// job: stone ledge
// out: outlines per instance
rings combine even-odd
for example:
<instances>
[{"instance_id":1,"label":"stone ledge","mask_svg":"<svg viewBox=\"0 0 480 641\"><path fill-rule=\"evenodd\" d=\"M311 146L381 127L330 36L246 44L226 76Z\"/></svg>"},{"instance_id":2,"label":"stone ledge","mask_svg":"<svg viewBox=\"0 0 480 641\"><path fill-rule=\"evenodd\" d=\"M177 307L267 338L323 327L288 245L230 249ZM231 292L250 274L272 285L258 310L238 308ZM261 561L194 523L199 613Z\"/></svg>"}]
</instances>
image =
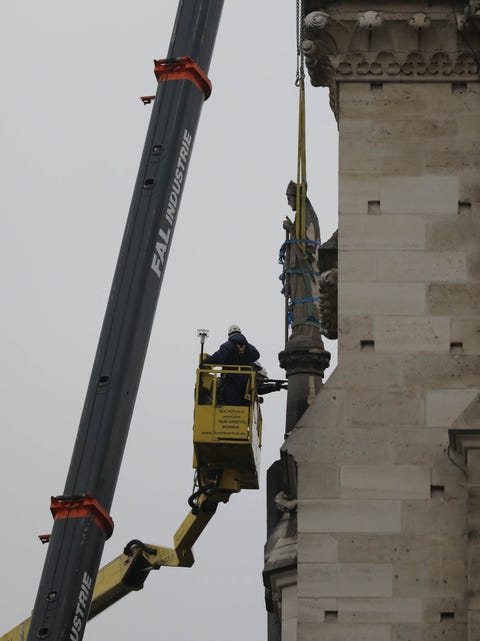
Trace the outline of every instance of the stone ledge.
<instances>
[{"instance_id":1,"label":"stone ledge","mask_svg":"<svg viewBox=\"0 0 480 641\"><path fill-rule=\"evenodd\" d=\"M480 448L480 428L464 429L448 429L450 449L454 451L463 461L465 465L467 464L468 452L473 449L478 451Z\"/></svg>"}]
</instances>

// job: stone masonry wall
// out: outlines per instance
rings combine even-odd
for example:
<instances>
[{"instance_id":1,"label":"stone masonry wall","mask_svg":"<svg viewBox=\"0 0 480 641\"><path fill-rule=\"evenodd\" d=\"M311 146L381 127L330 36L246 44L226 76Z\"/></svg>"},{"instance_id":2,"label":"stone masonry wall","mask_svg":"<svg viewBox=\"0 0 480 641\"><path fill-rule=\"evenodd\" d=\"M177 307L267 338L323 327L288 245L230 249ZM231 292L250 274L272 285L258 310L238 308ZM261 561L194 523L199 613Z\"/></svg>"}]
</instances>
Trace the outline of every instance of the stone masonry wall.
<instances>
[{"instance_id":1,"label":"stone masonry wall","mask_svg":"<svg viewBox=\"0 0 480 641\"><path fill-rule=\"evenodd\" d=\"M480 639L476 605L468 591L468 481L464 470L448 451L448 432L468 406L478 413L480 374L480 85L474 82L376 82L338 82L336 98L340 148L339 237L339 365L283 447L298 464L298 527L297 640L302 641L460 641Z\"/></svg>"}]
</instances>

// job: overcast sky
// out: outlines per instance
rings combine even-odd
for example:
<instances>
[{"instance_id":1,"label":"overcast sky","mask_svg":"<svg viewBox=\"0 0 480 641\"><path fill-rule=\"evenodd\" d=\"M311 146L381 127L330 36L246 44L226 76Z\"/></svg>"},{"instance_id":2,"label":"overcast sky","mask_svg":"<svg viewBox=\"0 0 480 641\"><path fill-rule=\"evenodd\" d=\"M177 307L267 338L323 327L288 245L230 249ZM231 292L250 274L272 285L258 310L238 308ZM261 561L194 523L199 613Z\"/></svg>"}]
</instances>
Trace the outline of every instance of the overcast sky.
<instances>
[{"instance_id":1,"label":"overcast sky","mask_svg":"<svg viewBox=\"0 0 480 641\"><path fill-rule=\"evenodd\" d=\"M152 59L166 56L177 5L176 0L141 0L131 3L54 0L3 3L0 39L0 60L3 95L0 110L1 215L0 282L2 301L0 320L2 439L0 472L3 598L0 602L0 635L30 615L46 553L36 535L51 531L50 496L62 493L151 110L138 96L156 93ZM232 0L226 1L209 75L214 89L202 113L144 371L113 506L115 532L106 545L102 565L116 557L131 538L170 547L175 530L188 512L187 498L191 492L193 386L199 350L196 328L210 328L207 351L213 352L226 338L226 326L237 322L258 350L271 377L284 377L276 356L284 347L284 303L280 292L278 252L284 238L282 220L289 212L284 194L287 182L296 175L297 93L295 86L295 2L291 0ZM221 507L195 547L196 564L191 569L164 568L151 574L142 592L132 594L87 624L85 639L93 641L163 638L173 641L210 641L211 637L239 641L267 638L261 573L265 535L265 471L277 457L283 439L286 392L265 397L261 491L243 491ZM310 198L317 211L324 241L336 229L337 193L337 133L326 90L307 86L308 180Z\"/></svg>"}]
</instances>

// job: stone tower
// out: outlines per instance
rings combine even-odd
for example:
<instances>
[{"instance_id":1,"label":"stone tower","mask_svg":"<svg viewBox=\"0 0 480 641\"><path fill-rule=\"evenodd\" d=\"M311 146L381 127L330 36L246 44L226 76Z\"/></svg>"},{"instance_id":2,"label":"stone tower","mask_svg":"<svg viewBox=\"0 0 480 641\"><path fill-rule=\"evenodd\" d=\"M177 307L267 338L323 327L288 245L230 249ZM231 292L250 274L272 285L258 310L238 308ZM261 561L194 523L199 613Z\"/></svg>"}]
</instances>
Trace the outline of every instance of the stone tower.
<instances>
[{"instance_id":1,"label":"stone tower","mask_svg":"<svg viewBox=\"0 0 480 641\"><path fill-rule=\"evenodd\" d=\"M284 440L281 459L270 471L267 554L264 574L270 620L269 641L478 641L480 637L480 211L480 0L392 0L368 3L364 0L306 1L304 51L312 85L328 86L339 132L338 327L338 366ZM281 477L297 478L282 500Z\"/></svg>"}]
</instances>

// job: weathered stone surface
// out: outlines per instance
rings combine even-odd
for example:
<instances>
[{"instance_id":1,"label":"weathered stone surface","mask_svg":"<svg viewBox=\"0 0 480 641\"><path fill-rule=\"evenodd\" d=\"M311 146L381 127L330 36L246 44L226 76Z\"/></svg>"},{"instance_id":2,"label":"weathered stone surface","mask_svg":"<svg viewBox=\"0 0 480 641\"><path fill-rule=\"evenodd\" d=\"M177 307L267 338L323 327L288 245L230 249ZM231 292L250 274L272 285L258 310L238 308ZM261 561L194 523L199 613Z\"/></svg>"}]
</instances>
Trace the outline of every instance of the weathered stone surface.
<instances>
[{"instance_id":1,"label":"weathered stone surface","mask_svg":"<svg viewBox=\"0 0 480 641\"><path fill-rule=\"evenodd\" d=\"M346 623L419 623L423 621L423 604L421 599L417 598L389 598L385 599L359 598L354 599L338 599L339 622Z\"/></svg>"},{"instance_id":2,"label":"weathered stone surface","mask_svg":"<svg viewBox=\"0 0 480 641\"><path fill-rule=\"evenodd\" d=\"M379 183L376 179L365 180L365 176L355 176L347 175L342 182L339 191L339 212L342 214L367 214L368 208L368 201L378 201L380 198Z\"/></svg>"},{"instance_id":3,"label":"weathered stone surface","mask_svg":"<svg viewBox=\"0 0 480 641\"><path fill-rule=\"evenodd\" d=\"M473 487L480 485L480 450L474 449L468 451L468 455L467 459L468 463L468 467L467 471L468 477L468 483L467 487L469 491L473 491Z\"/></svg>"},{"instance_id":4,"label":"weathered stone surface","mask_svg":"<svg viewBox=\"0 0 480 641\"><path fill-rule=\"evenodd\" d=\"M334 535L338 545L338 557L341 562L361 562L367 560L378 563L401 562L416 563L425 561L466 561L466 531L464 536L436 534L414 536L412 533L398 534L369 534L357 533L348 535L344 533Z\"/></svg>"},{"instance_id":5,"label":"weathered stone surface","mask_svg":"<svg viewBox=\"0 0 480 641\"><path fill-rule=\"evenodd\" d=\"M390 564L378 564L364 563L348 564L342 563L340 564L299 564L298 573L298 584L299 596L308 597L367 597L371 596L382 597L392 597L392 568Z\"/></svg>"},{"instance_id":6,"label":"weathered stone surface","mask_svg":"<svg viewBox=\"0 0 480 641\"><path fill-rule=\"evenodd\" d=\"M422 354L422 359L415 355L404 355L403 361L401 365L403 383L407 386L423 386L427 384L430 389L443 388L447 385L451 388L462 389L466 387L473 387L478 385L478 373L480 369L480 355L452 354L447 355L431 353L432 354Z\"/></svg>"},{"instance_id":7,"label":"weathered stone surface","mask_svg":"<svg viewBox=\"0 0 480 641\"><path fill-rule=\"evenodd\" d=\"M346 315L376 314L381 315L397 314L402 315L419 315L425 313L426 309L425 287L424 283L389 283L371 282L355 283L345 282L339 290L339 314ZM439 310L431 309L431 313L443 313Z\"/></svg>"},{"instance_id":8,"label":"weathered stone surface","mask_svg":"<svg viewBox=\"0 0 480 641\"><path fill-rule=\"evenodd\" d=\"M323 387L322 393L318 394L313 400L310 406L302 416L297 425L299 427L318 427L319 416L325 424L336 424L341 425L347 422L347 395L345 391L329 385L328 389Z\"/></svg>"},{"instance_id":9,"label":"weathered stone surface","mask_svg":"<svg viewBox=\"0 0 480 641\"><path fill-rule=\"evenodd\" d=\"M469 141L461 140L460 143L452 144L451 141L439 141L435 144L432 144L424 153L426 170L430 172L438 171L441 167L446 175L453 170L463 168L468 170L477 167L480 163L480 153L474 141Z\"/></svg>"},{"instance_id":10,"label":"weathered stone surface","mask_svg":"<svg viewBox=\"0 0 480 641\"><path fill-rule=\"evenodd\" d=\"M285 604L282 608L282 627L287 621L291 620L295 627L297 622L297 585L294 584L286 586L282 589L283 595L282 602Z\"/></svg>"},{"instance_id":11,"label":"weathered stone surface","mask_svg":"<svg viewBox=\"0 0 480 641\"><path fill-rule=\"evenodd\" d=\"M432 114L428 117L417 120L410 118L396 119L391 110L383 117L379 116L370 120L366 127L364 123L360 123L360 127L366 128L366 135L364 140L364 144L369 142L373 135L377 141L383 141L388 144L396 140L401 140L418 143L419 138L425 139L428 138L434 139L448 138L458 132L458 124L456 120L450 118L446 118L441 114ZM384 94L387 95L392 92L393 86L384 88ZM358 119L350 121L353 134L355 124L359 125ZM346 135L346 120L342 120L342 127L343 131ZM410 91L406 96L410 96Z\"/></svg>"},{"instance_id":12,"label":"weathered stone surface","mask_svg":"<svg viewBox=\"0 0 480 641\"><path fill-rule=\"evenodd\" d=\"M343 282L374 281L377 279L377 261L375 253L368 251L361 251L345 250L341 252L339 260L340 270L339 274Z\"/></svg>"},{"instance_id":13,"label":"weathered stone surface","mask_svg":"<svg viewBox=\"0 0 480 641\"><path fill-rule=\"evenodd\" d=\"M409 426L422 425L424 421L423 410L423 399L417 392L404 389L398 392L385 391L381 390L353 390L350 394L350 418L352 425L404 425Z\"/></svg>"},{"instance_id":14,"label":"weathered stone surface","mask_svg":"<svg viewBox=\"0 0 480 641\"><path fill-rule=\"evenodd\" d=\"M466 623L467 619L467 605L465 600L461 598L444 598L439 597L435 598L423 598L424 616L425 623L441 623L443 614L443 619L448 621L445 616L448 613L453 614L454 621L457 623Z\"/></svg>"},{"instance_id":15,"label":"weathered stone surface","mask_svg":"<svg viewBox=\"0 0 480 641\"><path fill-rule=\"evenodd\" d=\"M357 464L361 463L372 464L381 459L384 463L393 463L395 456L395 445L393 437L390 442L384 435L388 435L388 431L381 427L363 428L359 427L347 428L340 424L332 428L319 430L314 427L300 427L293 432L283 447L284 450L294 455L298 464L305 462L314 462L332 464L348 463Z\"/></svg>"},{"instance_id":16,"label":"weathered stone surface","mask_svg":"<svg viewBox=\"0 0 480 641\"><path fill-rule=\"evenodd\" d=\"M461 342L463 353L470 354L480 354L480 319L477 317L468 319L462 318L452 320L452 325L451 340L457 342Z\"/></svg>"},{"instance_id":17,"label":"weathered stone surface","mask_svg":"<svg viewBox=\"0 0 480 641\"><path fill-rule=\"evenodd\" d=\"M457 623L449 621L438 624L397 624L392 627L392 641L467 641L467 627L465 623Z\"/></svg>"},{"instance_id":18,"label":"weathered stone surface","mask_svg":"<svg viewBox=\"0 0 480 641\"><path fill-rule=\"evenodd\" d=\"M480 203L480 185L477 179L477 175L476 171L470 172L463 171L459 177L459 199L462 201L467 201L474 207L475 203Z\"/></svg>"},{"instance_id":19,"label":"weathered stone surface","mask_svg":"<svg viewBox=\"0 0 480 641\"><path fill-rule=\"evenodd\" d=\"M339 559L338 542L335 537L329 534L313 533L306 533L298 532L298 563L308 563L312 562L316 563L325 562L337 562Z\"/></svg>"},{"instance_id":20,"label":"weathered stone surface","mask_svg":"<svg viewBox=\"0 0 480 641\"><path fill-rule=\"evenodd\" d=\"M435 465L439 461L445 461L448 444L448 435L447 430L431 429L426 428L420 429L401 427L403 428L393 428L395 444L395 463L402 464L423 464L428 460L431 465ZM451 466L450 460L447 465ZM432 476L432 484L434 480Z\"/></svg>"},{"instance_id":21,"label":"weathered stone surface","mask_svg":"<svg viewBox=\"0 0 480 641\"><path fill-rule=\"evenodd\" d=\"M298 600L298 615L300 620L305 623L313 623L320 624L325 622L325 612L338 612L338 600L336 599L317 598L305 597L300 597Z\"/></svg>"},{"instance_id":22,"label":"weathered stone surface","mask_svg":"<svg viewBox=\"0 0 480 641\"><path fill-rule=\"evenodd\" d=\"M419 218L407 215L371 216L364 216L341 214L340 219L342 232L339 236L339 276L342 281L342 252L349 250L375 250L381 248L382 251L391 250L417 250L424 249L426 240L426 219L422 217ZM369 206L367 200L365 207Z\"/></svg>"},{"instance_id":23,"label":"weathered stone surface","mask_svg":"<svg viewBox=\"0 0 480 641\"><path fill-rule=\"evenodd\" d=\"M469 608L468 615L468 621L469 639L476 639L480 638L480 612L477 610L470 610Z\"/></svg>"},{"instance_id":24,"label":"weathered stone surface","mask_svg":"<svg viewBox=\"0 0 480 641\"><path fill-rule=\"evenodd\" d=\"M446 389L432 390L427 392L425 401L426 405L426 425L432 427L450 427L455 420L459 417L462 412L478 394L479 388L467 389Z\"/></svg>"},{"instance_id":25,"label":"weathered stone surface","mask_svg":"<svg viewBox=\"0 0 480 641\"><path fill-rule=\"evenodd\" d=\"M480 252L474 250L470 250L466 255L466 267L468 278L472 280L478 281L480 278Z\"/></svg>"},{"instance_id":26,"label":"weathered stone surface","mask_svg":"<svg viewBox=\"0 0 480 641\"><path fill-rule=\"evenodd\" d=\"M287 619L284 621L282 621L282 638L286 641L297 641L297 621L293 619ZM285 600L287 595L285 595L284 598Z\"/></svg>"},{"instance_id":27,"label":"weathered stone surface","mask_svg":"<svg viewBox=\"0 0 480 641\"><path fill-rule=\"evenodd\" d=\"M436 251L424 252L402 251L397 253L387 252L375 252L377 268L376 272L377 278L387 281L427 282L432 281L458 281L466 278L466 253L461 251Z\"/></svg>"},{"instance_id":28,"label":"weathered stone surface","mask_svg":"<svg viewBox=\"0 0 480 641\"><path fill-rule=\"evenodd\" d=\"M353 348L346 350L341 348L339 352L339 360L342 366L335 371L335 383L338 387L347 388L351 385L351 380L356 380L355 388L359 390L364 389L376 389L380 388L397 390L405 385L405 378L403 372L403 360L397 355L378 354L373 350L362 350L360 339L356 343L357 351L362 353L353 354Z\"/></svg>"},{"instance_id":29,"label":"weathered stone surface","mask_svg":"<svg viewBox=\"0 0 480 641\"><path fill-rule=\"evenodd\" d=\"M341 498L390 499L418 499L430 497L430 469L424 465L343 465L340 469L340 494Z\"/></svg>"},{"instance_id":30,"label":"weathered stone surface","mask_svg":"<svg viewBox=\"0 0 480 641\"><path fill-rule=\"evenodd\" d=\"M400 141L393 147L388 150L383 141L377 142L371 140L367 148L363 145L361 140L350 141L348 150L343 150L340 144L339 169L342 174L354 174L361 173L365 162L367 162L372 174L379 174L382 170L390 174L399 173L409 162L412 173L420 173L424 166L423 154L419 152L418 143L405 140ZM399 210L399 213L410 213L406 210Z\"/></svg>"},{"instance_id":31,"label":"weathered stone surface","mask_svg":"<svg viewBox=\"0 0 480 641\"><path fill-rule=\"evenodd\" d=\"M425 542L423 538L404 533L384 534L379 533L367 534L358 532L351 534L335 534L339 547L339 561L344 562L361 562L366 560L377 563L389 563L400 560L414 562L421 562L425 557Z\"/></svg>"},{"instance_id":32,"label":"weathered stone surface","mask_svg":"<svg viewBox=\"0 0 480 641\"><path fill-rule=\"evenodd\" d=\"M376 318L374 322L374 330L375 350L379 352L391 353L412 352L450 352L450 318L434 316L382 316Z\"/></svg>"},{"instance_id":33,"label":"weathered stone surface","mask_svg":"<svg viewBox=\"0 0 480 641\"><path fill-rule=\"evenodd\" d=\"M469 276L477 278L480 273L480 254L475 252L468 254L464 251L434 251L422 253L408 250L403 250L395 253L391 252L381 252L369 250L356 250L348 249L341 252L340 258L341 280L346 282L369 281L413 282L448 281L457 282L466 278L468 266Z\"/></svg>"},{"instance_id":34,"label":"weathered stone surface","mask_svg":"<svg viewBox=\"0 0 480 641\"><path fill-rule=\"evenodd\" d=\"M325 624L320 627L315 623L300 623L298 627L298 640L303 641L342 641L392 641L390 625L354 624Z\"/></svg>"},{"instance_id":35,"label":"weathered stone surface","mask_svg":"<svg viewBox=\"0 0 480 641\"><path fill-rule=\"evenodd\" d=\"M423 174L419 176L385 176L380 181L380 201L383 214L449 215L456 216L458 208L458 178L454 176L430 175Z\"/></svg>"},{"instance_id":36,"label":"weathered stone surface","mask_svg":"<svg viewBox=\"0 0 480 641\"><path fill-rule=\"evenodd\" d=\"M445 284L431 283L427 290L427 306L429 312L433 314L462 315L478 315L480 312L480 283L457 283Z\"/></svg>"},{"instance_id":37,"label":"weathered stone surface","mask_svg":"<svg viewBox=\"0 0 480 641\"><path fill-rule=\"evenodd\" d=\"M402 505L402 531L411 533L416 536L423 536L435 534L439 534L449 536L458 536L460 541L465 534L467 525L466 520L466 498L464 499L451 499L447 501L442 499L426 501L419 500L415 501L405 501Z\"/></svg>"},{"instance_id":38,"label":"weathered stone surface","mask_svg":"<svg viewBox=\"0 0 480 641\"><path fill-rule=\"evenodd\" d=\"M442 534L436 533L425 535L425 559L435 561L457 561L466 562L467 558L467 532L461 526L464 524L462 519L459 528L461 533L455 532L452 534Z\"/></svg>"},{"instance_id":39,"label":"weathered stone surface","mask_svg":"<svg viewBox=\"0 0 480 641\"><path fill-rule=\"evenodd\" d=\"M298 474L298 482L299 494L304 498L334 498L339 496L339 467L334 465L311 463L304 463L299 467Z\"/></svg>"},{"instance_id":40,"label":"weathered stone surface","mask_svg":"<svg viewBox=\"0 0 480 641\"><path fill-rule=\"evenodd\" d=\"M298 510L298 526L299 532L322 532L326 533L345 532L370 532L387 533L400 532L401 526L401 502L394 500L389 501L375 500L302 500Z\"/></svg>"},{"instance_id":41,"label":"weathered stone surface","mask_svg":"<svg viewBox=\"0 0 480 641\"><path fill-rule=\"evenodd\" d=\"M361 340L373 340L373 318L369 315L353 315L349 314L339 316L339 340L343 349L346 353L347 357L352 350L360 350L360 344Z\"/></svg>"},{"instance_id":42,"label":"weathered stone surface","mask_svg":"<svg viewBox=\"0 0 480 641\"><path fill-rule=\"evenodd\" d=\"M443 499L447 501L452 498L457 498L465 500L467 496L468 481L465 471L454 465L448 455L446 455L436 460L432 457L431 462L431 478L432 488L441 488Z\"/></svg>"},{"instance_id":43,"label":"weathered stone surface","mask_svg":"<svg viewBox=\"0 0 480 641\"><path fill-rule=\"evenodd\" d=\"M393 592L395 596L404 597L432 597L436 596L445 597L462 598L465 592L465 564L461 562L439 560L412 564L399 562L393 564Z\"/></svg>"},{"instance_id":44,"label":"weathered stone surface","mask_svg":"<svg viewBox=\"0 0 480 641\"><path fill-rule=\"evenodd\" d=\"M425 85L414 83L400 83L384 84L380 93L373 93L370 82L348 84L344 82L340 88L341 95L340 118L340 124L342 128L344 119L360 123L366 120L373 122L390 123L395 127L398 123L413 129L423 124L423 118L419 118L420 113L428 119L434 117L441 127L447 121L447 128L452 120L451 112L452 106L451 87L448 83L444 84L431 84L427 89ZM385 141L387 147L395 145L391 143L391 136L377 130ZM355 135L350 125L350 130L346 131L345 138L354 138ZM428 130L422 134L422 140L428 140ZM408 166L403 168L406 175L412 175ZM435 127L431 131L431 140L435 139ZM436 103L437 111L433 112L431 106ZM397 129L400 139L402 135L402 129Z\"/></svg>"},{"instance_id":45,"label":"weathered stone surface","mask_svg":"<svg viewBox=\"0 0 480 641\"><path fill-rule=\"evenodd\" d=\"M431 251L435 251L444 250L449 251L470 248L477 249L480 236L480 217L471 212L455 218L447 217L441 220L429 220L426 226L426 248Z\"/></svg>"}]
</instances>

